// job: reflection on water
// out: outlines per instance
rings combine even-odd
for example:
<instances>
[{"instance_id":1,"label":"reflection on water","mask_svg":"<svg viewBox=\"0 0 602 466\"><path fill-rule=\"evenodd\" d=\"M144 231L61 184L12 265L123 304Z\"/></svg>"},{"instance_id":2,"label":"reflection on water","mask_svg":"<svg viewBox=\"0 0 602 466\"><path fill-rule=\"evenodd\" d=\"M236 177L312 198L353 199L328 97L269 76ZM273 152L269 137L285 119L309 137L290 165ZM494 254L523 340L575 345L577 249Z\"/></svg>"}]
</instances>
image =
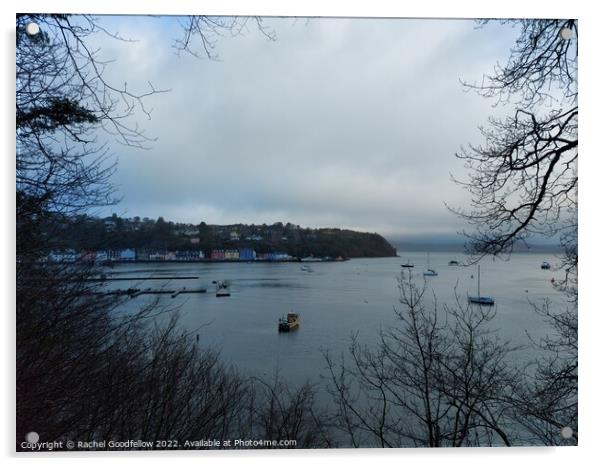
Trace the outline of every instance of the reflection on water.
<instances>
[{"instance_id":1,"label":"reflection on water","mask_svg":"<svg viewBox=\"0 0 602 466\"><path fill-rule=\"evenodd\" d=\"M117 281L108 283L111 288L144 287L178 289L207 287L208 293L182 295L172 298L168 295L159 298L166 304L180 309L181 319L180 324L190 331L198 332L200 341L207 345L219 347L223 358L245 372L267 375L277 372L291 382L300 382L309 379L317 381L325 368L322 352L328 350L335 356L347 350L350 335L359 332L360 340L368 344L375 342L378 330L395 324L393 308L398 305L397 280L402 270L400 265L408 260L416 265L411 271L413 280L428 287L430 300L434 294L443 313L443 304L453 305L456 299L465 304L467 294L475 294L477 288L476 267L456 267L447 265L451 259L461 259L458 254L434 253L430 254L430 266L440 274L436 277L422 277L427 265L425 253L402 253L402 258L366 259L312 264L313 273L304 272L297 263L246 263L120 264L108 272L120 277L135 277L166 276L165 281ZM538 254L515 254L510 262L485 259L481 264L481 293L496 298L497 315L494 325L502 336L518 344L528 344L527 331L534 339L543 336L546 330L540 317L533 312L532 305L549 298L556 307L563 305L564 297L552 288L551 277L560 278L562 272L540 269L541 262L547 260L554 263L553 256ZM300 314L300 329L289 333L279 333L277 329L278 318L292 311ZM214 280L229 280L231 297L216 298ZM127 301L125 306L131 310L155 298L141 296ZM199 278L178 280L174 276Z\"/></svg>"}]
</instances>

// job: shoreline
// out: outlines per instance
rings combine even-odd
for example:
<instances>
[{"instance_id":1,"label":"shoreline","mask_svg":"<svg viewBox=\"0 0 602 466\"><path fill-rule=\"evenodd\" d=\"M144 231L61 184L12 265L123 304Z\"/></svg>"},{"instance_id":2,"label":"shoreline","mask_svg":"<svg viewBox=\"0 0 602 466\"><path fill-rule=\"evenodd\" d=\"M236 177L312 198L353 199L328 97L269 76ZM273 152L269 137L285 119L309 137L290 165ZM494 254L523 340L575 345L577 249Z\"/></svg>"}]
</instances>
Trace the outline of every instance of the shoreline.
<instances>
[{"instance_id":1,"label":"shoreline","mask_svg":"<svg viewBox=\"0 0 602 466\"><path fill-rule=\"evenodd\" d=\"M125 264L148 263L156 264L161 263L238 263L236 264L245 263L251 264L256 263L262 264L287 263L293 263L308 264L321 263L344 262L354 259L378 259L397 258L400 256L373 256L365 257L360 257L337 259L302 260L298 259L268 260L238 260L234 259L230 260L212 259L182 260L120 260L112 261L108 263L99 265Z\"/></svg>"}]
</instances>

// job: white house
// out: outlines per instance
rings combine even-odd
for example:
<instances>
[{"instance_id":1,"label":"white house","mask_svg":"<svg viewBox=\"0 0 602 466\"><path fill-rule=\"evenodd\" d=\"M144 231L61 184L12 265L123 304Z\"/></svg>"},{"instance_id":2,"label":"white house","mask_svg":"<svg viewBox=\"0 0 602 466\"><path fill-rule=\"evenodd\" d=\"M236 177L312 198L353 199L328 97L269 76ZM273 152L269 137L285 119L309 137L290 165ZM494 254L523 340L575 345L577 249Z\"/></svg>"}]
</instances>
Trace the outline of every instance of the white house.
<instances>
[{"instance_id":1,"label":"white house","mask_svg":"<svg viewBox=\"0 0 602 466\"><path fill-rule=\"evenodd\" d=\"M73 263L79 258L79 254L75 252L77 251L71 250L65 251L55 251L51 252L48 256L48 260L52 262L62 262Z\"/></svg>"}]
</instances>

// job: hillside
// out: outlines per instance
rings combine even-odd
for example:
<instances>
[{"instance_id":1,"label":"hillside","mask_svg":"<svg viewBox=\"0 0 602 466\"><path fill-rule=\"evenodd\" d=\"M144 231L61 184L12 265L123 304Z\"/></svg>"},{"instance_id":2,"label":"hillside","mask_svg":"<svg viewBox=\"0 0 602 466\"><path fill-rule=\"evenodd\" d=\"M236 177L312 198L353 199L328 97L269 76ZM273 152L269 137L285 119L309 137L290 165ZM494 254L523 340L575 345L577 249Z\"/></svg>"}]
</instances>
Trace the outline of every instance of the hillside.
<instances>
[{"instance_id":1,"label":"hillside","mask_svg":"<svg viewBox=\"0 0 602 466\"><path fill-rule=\"evenodd\" d=\"M377 233L366 233L335 228L304 228L289 223L285 224L279 222L271 225L247 225L243 224L227 225L209 225L203 222L197 225L169 222L160 217L156 220L145 218L122 218L115 216L103 218L85 216L78 216L62 222L58 226L55 222L46 234L54 238L57 248L83 250L121 249L126 248L151 251L203 251L207 256L213 249L233 249L250 248L258 253L281 252L299 258L308 256L353 258L362 257L388 257L396 255L396 250L387 240Z\"/></svg>"}]
</instances>

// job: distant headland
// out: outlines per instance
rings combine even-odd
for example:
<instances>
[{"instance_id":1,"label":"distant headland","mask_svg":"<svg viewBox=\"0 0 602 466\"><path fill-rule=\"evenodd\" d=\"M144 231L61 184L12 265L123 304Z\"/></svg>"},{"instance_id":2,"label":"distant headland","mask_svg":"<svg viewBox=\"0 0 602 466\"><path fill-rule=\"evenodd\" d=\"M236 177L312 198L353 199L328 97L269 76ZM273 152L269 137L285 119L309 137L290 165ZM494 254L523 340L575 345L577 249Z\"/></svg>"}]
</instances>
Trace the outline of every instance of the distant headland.
<instances>
[{"instance_id":1,"label":"distant headland","mask_svg":"<svg viewBox=\"0 0 602 466\"><path fill-rule=\"evenodd\" d=\"M344 260L352 258L396 257L396 250L382 235L337 228L306 228L289 223L214 225L203 222L196 224L171 222L160 217L156 219L135 217L123 218L116 215L104 218L82 215L50 222L44 234L54 239L56 253L51 258L58 260L67 260L87 254L97 256L95 260L132 261L242 261L265 260L269 261L288 260Z\"/></svg>"}]
</instances>

